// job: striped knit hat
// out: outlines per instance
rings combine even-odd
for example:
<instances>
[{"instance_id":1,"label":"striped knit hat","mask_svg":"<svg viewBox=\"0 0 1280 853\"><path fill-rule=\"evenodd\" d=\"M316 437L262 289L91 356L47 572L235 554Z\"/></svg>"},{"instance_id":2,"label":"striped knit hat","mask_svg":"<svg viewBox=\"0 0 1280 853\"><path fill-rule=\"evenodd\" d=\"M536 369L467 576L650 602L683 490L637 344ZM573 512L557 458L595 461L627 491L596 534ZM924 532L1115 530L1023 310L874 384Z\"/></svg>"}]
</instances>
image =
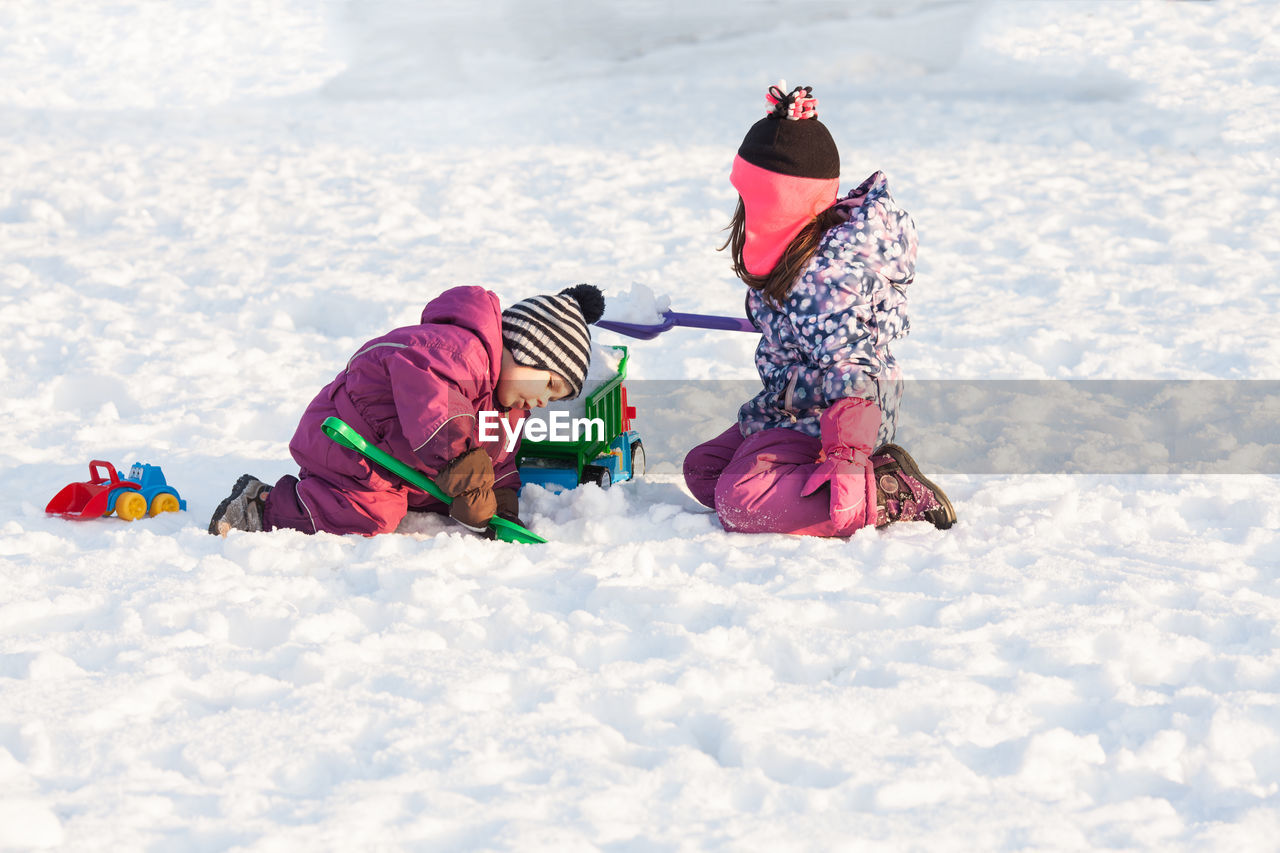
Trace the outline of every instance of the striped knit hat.
<instances>
[{"instance_id":1,"label":"striped knit hat","mask_svg":"<svg viewBox=\"0 0 1280 853\"><path fill-rule=\"evenodd\" d=\"M502 312L502 331L503 343L518 364L556 372L572 387L571 397L579 396L590 364L591 341L587 325L596 322L604 312L604 297L596 286L581 284L555 294L535 296L513 304Z\"/></svg>"}]
</instances>

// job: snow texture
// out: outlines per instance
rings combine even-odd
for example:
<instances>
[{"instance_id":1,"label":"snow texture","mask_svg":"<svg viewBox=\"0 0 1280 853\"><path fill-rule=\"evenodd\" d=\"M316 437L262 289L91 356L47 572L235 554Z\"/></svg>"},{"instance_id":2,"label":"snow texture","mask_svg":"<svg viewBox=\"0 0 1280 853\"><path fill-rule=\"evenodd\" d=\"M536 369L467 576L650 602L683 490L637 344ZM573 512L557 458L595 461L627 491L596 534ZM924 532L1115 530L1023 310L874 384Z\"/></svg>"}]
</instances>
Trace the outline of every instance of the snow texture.
<instances>
[{"instance_id":1,"label":"snow texture","mask_svg":"<svg viewBox=\"0 0 1280 853\"><path fill-rule=\"evenodd\" d=\"M664 320L663 314L671 308L671 297L665 294L657 295L651 288L639 283L633 283L624 290L613 291L606 294L606 309L602 319L617 322L651 325L660 325Z\"/></svg>"},{"instance_id":2,"label":"snow texture","mask_svg":"<svg viewBox=\"0 0 1280 853\"><path fill-rule=\"evenodd\" d=\"M718 249L736 198L726 178L733 153L775 79L811 84L842 151L844 190L880 168L921 231L910 335L894 352L914 380L1280 380L1280 121L1280 6L1267 0L1042 0L533 2L9 0L0 5L0 447L0 850L1054 850L1263 851L1280 837L1280 488L1275 475L939 472L905 402L899 438L950 493L962 521L949 532L908 524L839 541L727 534L682 488L679 454L728 425L744 396L695 394L697 383L753 381L753 335L680 329L629 346L632 378L686 383L665 420L638 418L652 473L633 485L526 494L521 514L550 546L483 542L432 516L381 537L205 534L209 513L244 471L266 479L293 472L286 447L302 408L365 339L415 320L426 300L452 284L483 284L507 301L591 281L643 313L665 293L676 311L740 315L743 293ZM161 464L190 510L132 523L47 518L43 505L93 459ZM945 439L1001 449L983 425L1009 419L993 402L991 417Z\"/></svg>"}]
</instances>

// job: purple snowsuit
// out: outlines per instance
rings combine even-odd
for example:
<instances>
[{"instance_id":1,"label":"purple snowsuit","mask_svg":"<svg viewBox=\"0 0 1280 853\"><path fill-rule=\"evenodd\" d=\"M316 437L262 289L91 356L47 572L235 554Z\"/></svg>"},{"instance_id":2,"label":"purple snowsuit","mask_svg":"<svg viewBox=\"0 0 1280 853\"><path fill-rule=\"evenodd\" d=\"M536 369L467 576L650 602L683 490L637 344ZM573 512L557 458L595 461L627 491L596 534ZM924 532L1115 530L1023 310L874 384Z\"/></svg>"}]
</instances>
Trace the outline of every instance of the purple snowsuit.
<instances>
[{"instance_id":1,"label":"purple snowsuit","mask_svg":"<svg viewBox=\"0 0 1280 853\"><path fill-rule=\"evenodd\" d=\"M514 449L505 453L503 441L478 442L478 416L481 411L496 411L514 427L527 410L502 410L494 396L501 365L501 309L496 295L478 287L455 287L426 304L419 325L396 329L363 345L334 380L319 393L306 410L290 444L291 454L300 467L300 475L283 477L268 495L264 516L266 529L291 528L307 532L357 533L366 535L394 531L409 509L447 512L443 503L368 462L364 457L331 441L320 428L328 416L337 416L385 451L434 478L449 461L473 447L483 447L493 461L496 488L520 487Z\"/></svg>"},{"instance_id":2,"label":"purple snowsuit","mask_svg":"<svg viewBox=\"0 0 1280 853\"><path fill-rule=\"evenodd\" d=\"M905 289L914 278L917 238L913 220L891 199L884 174L877 171L835 206L848 220L827 231L816 253L780 307L772 306L754 289L747 296L747 311L762 335L754 357L764 389L740 408L738 423L714 439L691 450L684 462L685 481L697 500L716 510L726 529L747 532L781 532L825 536L847 535L860 526L875 523L874 485L870 465L865 466L867 505L860 524L838 531L830 519L830 494L828 486L804 497L800 493L822 449L819 417L840 398L867 399L879 409L880 421L867 438L874 448L893 439L903 382L888 344L908 332Z\"/></svg>"}]
</instances>

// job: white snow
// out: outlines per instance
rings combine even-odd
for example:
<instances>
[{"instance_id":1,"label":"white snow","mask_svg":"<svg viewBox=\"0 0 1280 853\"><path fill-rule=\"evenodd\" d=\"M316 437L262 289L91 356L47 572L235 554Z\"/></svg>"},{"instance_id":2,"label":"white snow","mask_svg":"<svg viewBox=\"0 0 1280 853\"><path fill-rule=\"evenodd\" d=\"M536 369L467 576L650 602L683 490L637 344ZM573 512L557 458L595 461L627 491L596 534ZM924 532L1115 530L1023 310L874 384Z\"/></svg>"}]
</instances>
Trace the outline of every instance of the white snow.
<instances>
[{"instance_id":1,"label":"white snow","mask_svg":"<svg viewBox=\"0 0 1280 853\"><path fill-rule=\"evenodd\" d=\"M601 345L593 341L591 359L586 377L590 380L607 380L616 376L623 357L622 350L615 346Z\"/></svg>"},{"instance_id":2,"label":"white snow","mask_svg":"<svg viewBox=\"0 0 1280 853\"><path fill-rule=\"evenodd\" d=\"M478 541L433 517L373 539L291 534L207 536L207 516L243 471L270 479L293 471L286 447L302 408L363 340L416 318L426 300L452 283L484 284L506 301L593 281L634 317L667 296L674 311L738 315L743 295L719 247L735 198L726 178L734 149L776 79L811 84L842 151L844 188L880 168L921 231L910 335L895 351L912 379L1279 379L1280 6L1265 0L1107 2L1103 0L629 3L232 2L11 0L0 5L0 568L0 849L133 850L1273 850L1280 822L1280 479L1267 475L973 474L936 467L905 409L899 439L952 495L962 522L949 532L908 524L839 541L727 534L682 488L679 453L727 426L742 396L696 394L695 382L753 380L752 335L676 328L647 343L600 332L600 342L628 344L632 378L685 382L661 418L638 414L652 473L634 485L525 494L523 517L553 544L539 548ZM47 518L44 503L95 459L160 464L191 510L133 523Z\"/></svg>"},{"instance_id":3,"label":"white snow","mask_svg":"<svg viewBox=\"0 0 1280 853\"><path fill-rule=\"evenodd\" d=\"M637 282L624 289L606 292L606 308L602 319L610 321L649 325L660 325L664 319L663 314L671 309L671 297L666 294L657 294L650 288L643 284Z\"/></svg>"}]
</instances>

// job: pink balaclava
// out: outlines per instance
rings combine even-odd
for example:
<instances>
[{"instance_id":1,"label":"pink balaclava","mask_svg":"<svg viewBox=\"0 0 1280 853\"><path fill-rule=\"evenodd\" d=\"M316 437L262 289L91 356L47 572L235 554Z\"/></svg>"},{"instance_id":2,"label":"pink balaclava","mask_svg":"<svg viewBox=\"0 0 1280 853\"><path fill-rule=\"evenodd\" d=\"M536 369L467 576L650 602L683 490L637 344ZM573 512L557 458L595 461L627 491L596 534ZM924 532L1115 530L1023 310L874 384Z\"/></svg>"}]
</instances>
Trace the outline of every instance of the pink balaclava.
<instances>
[{"instance_id":1,"label":"pink balaclava","mask_svg":"<svg viewBox=\"0 0 1280 853\"><path fill-rule=\"evenodd\" d=\"M817 118L817 100L811 97L811 87L797 87L787 94L781 86L771 86L767 95L767 116L755 123L747 133L734 160L730 180L743 199L746 215L746 228L743 257L747 271L754 275L766 275L773 270L788 245L813 217L836 202L839 183L839 155L829 131Z\"/></svg>"}]
</instances>

